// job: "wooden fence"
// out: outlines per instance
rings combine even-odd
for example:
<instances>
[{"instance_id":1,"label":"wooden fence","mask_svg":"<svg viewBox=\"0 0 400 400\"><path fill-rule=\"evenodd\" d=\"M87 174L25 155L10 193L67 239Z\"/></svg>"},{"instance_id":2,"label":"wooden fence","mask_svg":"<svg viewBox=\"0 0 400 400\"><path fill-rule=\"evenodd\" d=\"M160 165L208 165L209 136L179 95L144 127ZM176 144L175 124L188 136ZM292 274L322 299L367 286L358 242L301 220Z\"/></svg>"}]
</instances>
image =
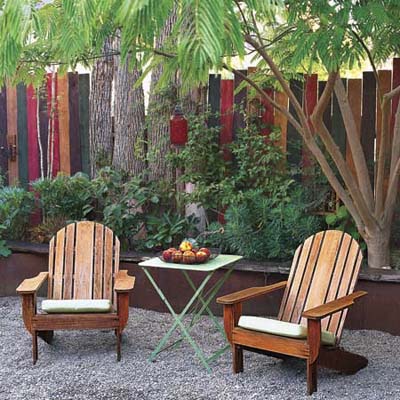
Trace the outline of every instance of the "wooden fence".
<instances>
[{"instance_id":1,"label":"wooden fence","mask_svg":"<svg viewBox=\"0 0 400 400\"><path fill-rule=\"evenodd\" d=\"M44 174L47 175L48 167L48 159L47 155L49 143L49 124L52 102L51 74L48 74L45 87L40 90L38 98L33 87L20 84L15 87L3 88L0 93L0 168L8 182L12 184L18 181L25 186L31 181L38 179L41 175L41 158L42 158ZM53 177L59 172L73 174L79 171L89 172L89 74L68 73L63 76L56 77L55 88L54 151L51 159Z\"/></svg>"},{"instance_id":2,"label":"wooden fence","mask_svg":"<svg viewBox=\"0 0 400 400\"><path fill-rule=\"evenodd\" d=\"M367 71L362 73L362 79L343 79L355 120L372 178L374 169L375 157L381 131L381 110L377 102L377 89L376 80L373 72ZM212 111L221 113L221 121L212 121L212 123L221 123L220 145L232 142L238 130L244 126L244 117L239 108L251 109L246 89L237 90L241 84L243 79L237 76L233 79L221 79L221 75L211 75L209 81L209 104ZM262 105L260 118L268 127L262 131L265 135L269 135L268 125L274 125L279 127L281 131L281 145L287 156L290 164L307 166L310 162L309 153L303 146L299 135L281 112L277 111L267 102L261 101ZM306 115L310 116L327 82L317 80L318 76L313 74L296 81L291 81L290 85L297 99L305 111ZM324 121L331 133L336 143L346 158L350 168L354 173L354 167L348 145L343 121L336 96L333 94L329 105L324 115ZM392 62L392 70L378 70L381 85L381 89L384 94L400 84L400 58L394 58ZM267 89L270 96L283 107L293 111L293 107L284 93ZM395 111L399 102L399 95L392 102L392 112L390 118L390 131L393 135ZM246 75L254 71L250 69L240 71Z\"/></svg>"},{"instance_id":3,"label":"wooden fence","mask_svg":"<svg viewBox=\"0 0 400 400\"><path fill-rule=\"evenodd\" d=\"M51 78L49 74L46 87L37 100L32 87L20 84L15 88L11 87L3 88L0 93L0 168L8 179L9 184L19 181L24 185L40 176L40 164L38 134L39 127L40 141L43 153L47 154L49 117L51 110ZM72 174L78 171L89 172L89 74L68 73L64 76L59 76L56 81L56 110L54 142L53 176L60 171L67 174ZM377 138L380 134L381 118L380 108L377 104L377 91L375 78L373 72L364 72L361 79L343 79L365 154L373 176ZM212 112L221 114L221 118L211 118L209 123L215 126L221 124L220 144L224 145L234 141L238 131L245 123L240 107L251 110L252 106L246 89L236 90L243 80L239 78L222 80L220 75L210 75L208 91L208 103ZM267 136L270 131L269 125L279 126L281 133L281 146L288 155L288 163L296 165L302 164L306 166L310 162L308 153L303 147L299 136L283 114L276 110L267 102L260 100L261 108L260 117L267 127L261 132ZM326 83L318 80L318 75L311 75L289 83L307 115L311 114ZM349 163L349 168L354 170L347 144L343 121L336 97L333 94L330 105L325 112L324 120L334 139ZM400 84L400 58L394 58L391 70L378 70L383 93ZM267 89L277 103L292 110L292 105L285 94ZM399 101L398 95L392 102L392 112L390 124L392 133L394 124L394 111ZM224 151L224 158L230 158L229 152ZM251 69L241 71L245 74L252 73ZM45 172L48 165L44 165Z\"/></svg>"}]
</instances>

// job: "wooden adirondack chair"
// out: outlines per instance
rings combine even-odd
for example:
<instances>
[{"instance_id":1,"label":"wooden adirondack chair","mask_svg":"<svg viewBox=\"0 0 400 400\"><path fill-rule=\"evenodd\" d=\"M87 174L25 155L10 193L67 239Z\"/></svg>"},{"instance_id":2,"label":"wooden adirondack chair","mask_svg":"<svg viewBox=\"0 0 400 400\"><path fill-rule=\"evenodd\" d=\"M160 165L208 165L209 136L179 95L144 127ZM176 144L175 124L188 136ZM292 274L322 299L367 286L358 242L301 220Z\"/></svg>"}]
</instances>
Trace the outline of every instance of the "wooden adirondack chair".
<instances>
[{"instance_id":1,"label":"wooden adirondack chair","mask_svg":"<svg viewBox=\"0 0 400 400\"><path fill-rule=\"evenodd\" d=\"M361 356L340 349L339 344L348 308L352 305L356 299L367 294L363 291L353 292L362 260L362 255L358 243L347 234L340 231L329 230L312 235L296 250L288 280L267 286L250 288L218 298L217 302L224 305L224 325L227 337L231 344L233 359L233 372L243 372L243 350L255 351L278 357L292 356L307 360L307 385L309 395L317 390L317 364L352 375L367 365L368 360ZM250 317L242 316L242 303L250 299L273 292L279 289L285 289L277 321L260 317Z\"/></svg>"},{"instance_id":2,"label":"wooden adirondack chair","mask_svg":"<svg viewBox=\"0 0 400 400\"><path fill-rule=\"evenodd\" d=\"M121 333L128 322L129 308L129 292L133 289L135 278L128 275L126 270L119 270L119 260L120 242L110 229L98 223L85 221L70 224L58 231L56 235L51 239L49 247L49 271L40 273L37 277L24 280L17 289L17 293L22 296L22 314L25 327L32 334L33 352L33 364L37 362L38 355L37 338L40 337L48 343L52 341L54 330L77 329L114 329L117 339L117 360L121 359ZM37 313L36 298L36 293L46 280L48 280L48 299L59 300L75 300L82 299L90 301L71 301L78 310L68 310L69 305L59 301L55 302L61 309L68 308L63 312ZM103 309L96 312L96 305L108 303L108 311ZM86 312L78 312L81 304Z\"/></svg>"}]
</instances>

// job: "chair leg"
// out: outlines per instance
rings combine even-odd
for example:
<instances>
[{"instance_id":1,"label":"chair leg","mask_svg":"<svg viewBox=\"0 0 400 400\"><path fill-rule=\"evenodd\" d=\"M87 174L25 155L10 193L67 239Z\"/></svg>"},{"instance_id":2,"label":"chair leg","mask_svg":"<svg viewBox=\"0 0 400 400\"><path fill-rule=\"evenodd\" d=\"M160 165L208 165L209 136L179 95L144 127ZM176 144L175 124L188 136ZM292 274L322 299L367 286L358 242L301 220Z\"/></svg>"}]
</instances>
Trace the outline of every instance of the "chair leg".
<instances>
[{"instance_id":1,"label":"chair leg","mask_svg":"<svg viewBox=\"0 0 400 400\"><path fill-rule=\"evenodd\" d=\"M307 391L309 395L317 391L317 370L318 364L316 360L314 363L309 362L309 360L307 360Z\"/></svg>"},{"instance_id":2,"label":"chair leg","mask_svg":"<svg viewBox=\"0 0 400 400\"><path fill-rule=\"evenodd\" d=\"M32 347L33 365L37 364L36 363L38 358L38 339L37 341L38 336L38 332L34 330L32 332Z\"/></svg>"},{"instance_id":3,"label":"chair leg","mask_svg":"<svg viewBox=\"0 0 400 400\"><path fill-rule=\"evenodd\" d=\"M117 361L120 361L121 359L121 332L118 328L115 333L116 333L117 339Z\"/></svg>"},{"instance_id":4,"label":"chair leg","mask_svg":"<svg viewBox=\"0 0 400 400\"><path fill-rule=\"evenodd\" d=\"M242 347L238 345L232 344L233 367L233 372L236 373L243 372L243 351Z\"/></svg>"}]
</instances>

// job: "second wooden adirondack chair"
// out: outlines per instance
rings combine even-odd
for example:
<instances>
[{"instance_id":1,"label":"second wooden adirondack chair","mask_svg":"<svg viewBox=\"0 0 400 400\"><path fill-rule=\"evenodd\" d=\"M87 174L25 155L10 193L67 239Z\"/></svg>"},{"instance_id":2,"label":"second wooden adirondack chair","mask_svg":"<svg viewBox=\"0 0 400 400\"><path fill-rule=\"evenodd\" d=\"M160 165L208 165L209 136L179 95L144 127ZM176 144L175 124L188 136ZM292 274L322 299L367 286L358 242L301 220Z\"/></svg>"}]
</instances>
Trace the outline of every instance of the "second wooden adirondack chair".
<instances>
[{"instance_id":1,"label":"second wooden adirondack chair","mask_svg":"<svg viewBox=\"0 0 400 400\"><path fill-rule=\"evenodd\" d=\"M126 270L119 270L119 260L120 242L110 229L98 223L84 221L70 224L61 230L51 239L49 249L49 271L41 273L34 278L24 280L17 289L17 293L22 296L22 314L25 327L32 334L33 352L33 363L36 363L38 356L37 336L49 343L52 339L54 330L107 329L114 329L117 339L117 360L121 359L121 333L127 324L129 312L129 292L133 289L135 278L128 275ZM43 300L41 313L37 313L36 297L37 291L47 279L48 283L48 300Z\"/></svg>"},{"instance_id":2,"label":"second wooden adirondack chair","mask_svg":"<svg viewBox=\"0 0 400 400\"><path fill-rule=\"evenodd\" d=\"M288 281L261 287L250 288L218 298L217 301L224 306L224 327L232 348L234 373L243 372L243 350L255 351L278 357L289 356L305 359L307 364L307 383L309 395L317 390L317 365L337 370L351 375L366 366L368 362L366 358L343 350L339 344L348 308L352 305L356 299L368 293L361 291L353 292L362 260L362 254L358 243L346 233L331 230L318 233L308 239L298 247L295 253ZM280 289L285 289L277 320L262 317L242 316L242 303L254 298Z\"/></svg>"}]
</instances>

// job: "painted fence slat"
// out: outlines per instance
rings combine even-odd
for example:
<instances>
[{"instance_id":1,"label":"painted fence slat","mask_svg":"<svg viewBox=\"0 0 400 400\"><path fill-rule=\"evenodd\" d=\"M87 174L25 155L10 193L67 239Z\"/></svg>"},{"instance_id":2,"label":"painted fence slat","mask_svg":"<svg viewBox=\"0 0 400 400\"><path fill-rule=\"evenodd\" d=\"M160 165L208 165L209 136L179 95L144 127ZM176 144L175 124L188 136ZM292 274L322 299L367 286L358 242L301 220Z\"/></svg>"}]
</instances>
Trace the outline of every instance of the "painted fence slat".
<instances>
[{"instance_id":1,"label":"painted fence slat","mask_svg":"<svg viewBox=\"0 0 400 400\"><path fill-rule=\"evenodd\" d=\"M58 94L57 98L58 102L58 109L59 131L59 143L60 165L60 172L70 175L71 171L70 148L70 129L69 94L68 75L64 74L57 77L57 82Z\"/></svg>"},{"instance_id":2,"label":"painted fence slat","mask_svg":"<svg viewBox=\"0 0 400 400\"><path fill-rule=\"evenodd\" d=\"M232 142L233 138L233 104L234 80L227 80L223 79L225 80L221 80L221 121L220 144L223 150L225 160L231 160L231 155L228 149L226 149L226 145Z\"/></svg>"},{"instance_id":3,"label":"painted fence slat","mask_svg":"<svg viewBox=\"0 0 400 400\"><path fill-rule=\"evenodd\" d=\"M34 87L31 85L29 85L26 90L27 98L27 118L28 140L28 181L30 182L35 180L39 178L40 174L39 169L39 152L37 134L37 101Z\"/></svg>"},{"instance_id":4,"label":"painted fence slat","mask_svg":"<svg viewBox=\"0 0 400 400\"><path fill-rule=\"evenodd\" d=\"M262 124L266 126L261 130L262 135L267 136L271 133L271 129L274 122L274 108L270 102L264 98L262 96L261 101L261 103L263 107L263 111L261 117ZM273 89L272 89L264 89L265 93L274 100L275 94Z\"/></svg>"},{"instance_id":5,"label":"painted fence slat","mask_svg":"<svg viewBox=\"0 0 400 400\"><path fill-rule=\"evenodd\" d=\"M300 166L302 159L301 153L302 145L302 140L299 134L289 121L287 129L287 148L288 152L287 157L289 165L297 167ZM290 80L290 87L299 103L302 104L303 92L303 81L299 80ZM291 101L289 101L289 112L295 115L294 107ZM297 177L298 180L301 177Z\"/></svg>"},{"instance_id":6,"label":"painted fence slat","mask_svg":"<svg viewBox=\"0 0 400 400\"><path fill-rule=\"evenodd\" d=\"M349 104L354 116L356 127L359 138L361 134L361 106L362 84L362 79L349 79L348 82L348 90L347 88L348 94ZM356 175L353 158L348 143L346 145L346 160L354 176Z\"/></svg>"},{"instance_id":7,"label":"painted fence slat","mask_svg":"<svg viewBox=\"0 0 400 400\"><path fill-rule=\"evenodd\" d=\"M8 183L8 154L7 131L7 96L6 89L4 86L0 91L0 176L1 174L0 181L6 184Z\"/></svg>"},{"instance_id":8,"label":"painted fence slat","mask_svg":"<svg viewBox=\"0 0 400 400\"><path fill-rule=\"evenodd\" d=\"M284 114L277 110L275 110L274 121L274 125L280 128L280 145L283 152L286 152L287 148L287 129L288 125L287 118ZM288 96L283 92L275 92L275 100L278 104L282 106L283 109L287 109L288 105Z\"/></svg>"},{"instance_id":9,"label":"painted fence slat","mask_svg":"<svg viewBox=\"0 0 400 400\"><path fill-rule=\"evenodd\" d=\"M329 102L324 112L323 117L323 121L328 130L331 131L332 125L332 95L329 100ZM318 98L320 98L326 86L327 81L319 81L318 86Z\"/></svg>"},{"instance_id":10,"label":"painted fence slat","mask_svg":"<svg viewBox=\"0 0 400 400\"><path fill-rule=\"evenodd\" d=\"M79 77L79 85L78 83L79 91L79 129L80 141L81 155L82 171L90 175L89 143L89 97L90 83L89 74L80 74ZM72 173L76 173L75 169L72 169Z\"/></svg>"},{"instance_id":11,"label":"painted fence slat","mask_svg":"<svg viewBox=\"0 0 400 400\"><path fill-rule=\"evenodd\" d=\"M378 89L377 91L377 96L376 105L377 103L376 112L376 153L378 156L380 149L380 145L382 129L382 111L379 99ZM383 95L391 90L392 76L392 72L389 70L379 70L378 73L380 84L380 88ZM390 144L390 134L386 139L386 143L384 148L389 148L385 146ZM390 115L388 115L387 123L391 124L390 123Z\"/></svg>"},{"instance_id":12,"label":"painted fence slat","mask_svg":"<svg viewBox=\"0 0 400 400\"><path fill-rule=\"evenodd\" d=\"M392 87L393 89L399 86L400 86L400 58L395 58L394 57L393 62L392 71L393 69L392 78ZM400 96L400 95L398 95L393 98L392 103L391 120L390 129L391 135L391 139L393 136L394 127L395 121L395 117L399 102Z\"/></svg>"},{"instance_id":13,"label":"painted fence slat","mask_svg":"<svg viewBox=\"0 0 400 400\"><path fill-rule=\"evenodd\" d=\"M48 134L48 121L47 98L47 85L40 88L39 109L40 139L43 155L42 153L43 159L43 168L44 176L47 176L47 167L48 169L47 160Z\"/></svg>"},{"instance_id":14,"label":"painted fence slat","mask_svg":"<svg viewBox=\"0 0 400 400\"><path fill-rule=\"evenodd\" d=\"M28 174L28 144L27 109L27 99L26 86L21 83L17 85L17 120L18 140L17 138L18 146L18 159L19 181L25 188L28 184L29 179Z\"/></svg>"},{"instance_id":15,"label":"painted fence slat","mask_svg":"<svg viewBox=\"0 0 400 400\"><path fill-rule=\"evenodd\" d=\"M81 141L79 126L79 77L77 73L68 73L69 91L69 121L70 153L71 173L74 174L79 171L82 171L81 143Z\"/></svg>"},{"instance_id":16,"label":"painted fence slat","mask_svg":"<svg viewBox=\"0 0 400 400\"><path fill-rule=\"evenodd\" d=\"M346 151L346 133L344 123L339 105L337 98L335 94L333 94L332 118L332 127L331 131L333 139L341 151L341 152L345 157ZM347 79L342 79L345 89L347 89Z\"/></svg>"},{"instance_id":17,"label":"painted fence slat","mask_svg":"<svg viewBox=\"0 0 400 400\"><path fill-rule=\"evenodd\" d=\"M208 102L211 114L212 114L208 121L208 127L215 127L219 125L219 119L217 115L220 111L221 94L221 75L217 74L210 74L209 78L208 95Z\"/></svg>"},{"instance_id":18,"label":"painted fence slat","mask_svg":"<svg viewBox=\"0 0 400 400\"><path fill-rule=\"evenodd\" d=\"M304 92L303 107L305 113L307 117L308 123L312 132L314 132L311 121L311 116L317 103L318 95L318 74L313 74L311 75L305 76ZM308 149L303 145L302 154L302 163L304 168L312 167L313 160L312 162L312 156Z\"/></svg>"},{"instance_id":19,"label":"painted fence slat","mask_svg":"<svg viewBox=\"0 0 400 400\"><path fill-rule=\"evenodd\" d=\"M56 101L52 102L52 74L48 73L47 76L47 107L49 119L50 120L52 110L51 110L53 102L55 108L54 113L54 131L53 138L47 143L50 147L50 152L52 152L53 165L52 166L52 176L55 177L60 169L60 163L59 140L59 129L58 108L58 104L57 97L58 93L57 86L57 77L55 80L55 100Z\"/></svg>"},{"instance_id":20,"label":"painted fence slat","mask_svg":"<svg viewBox=\"0 0 400 400\"><path fill-rule=\"evenodd\" d=\"M235 75L234 82L234 104L235 110L234 108L233 125L233 133L232 140L234 140L239 130L245 128L245 121L244 112L247 106L247 88L245 87L239 91L237 91L238 87L242 84L243 78L239 76ZM247 70L240 70L241 74L247 75Z\"/></svg>"},{"instance_id":21,"label":"painted fence slat","mask_svg":"<svg viewBox=\"0 0 400 400\"><path fill-rule=\"evenodd\" d=\"M18 162L17 139L18 132L17 125L17 96L16 87L11 87L7 86L7 94L6 98L7 102L7 140L9 148L14 148L16 155L15 159L8 157L8 172L9 184L12 185L16 184L18 180Z\"/></svg>"},{"instance_id":22,"label":"painted fence slat","mask_svg":"<svg viewBox=\"0 0 400 400\"><path fill-rule=\"evenodd\" d=\"M362 132L361 141L370 174L370 178L372 183L374 182L375 138L376 108L376 81L373 72L363 72L363 87L362 108L361 131Z\"/></svg>"}]
</instances>

